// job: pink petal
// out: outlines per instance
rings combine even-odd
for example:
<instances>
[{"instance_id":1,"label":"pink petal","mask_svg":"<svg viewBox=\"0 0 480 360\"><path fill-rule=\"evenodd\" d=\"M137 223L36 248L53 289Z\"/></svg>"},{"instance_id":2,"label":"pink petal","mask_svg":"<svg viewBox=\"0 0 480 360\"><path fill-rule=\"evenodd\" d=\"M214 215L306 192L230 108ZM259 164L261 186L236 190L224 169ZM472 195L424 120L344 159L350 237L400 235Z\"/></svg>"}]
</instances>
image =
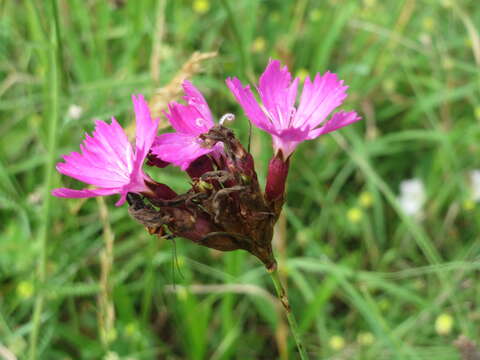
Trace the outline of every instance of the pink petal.
<instances>
[{"instance_id":1,"label":"pink petal","mask_svg":"<svg viewBox=\"0 0 480 360\"><path fill-rule=\"evenodd\" d=\"M136 122L136 148L135 157L132 170L130 176L135 182L140 183L143 181L144 175L141 169L145 159L155 139L159 123L159 119L153 120L151 117L147 102L144 99L142 95L138 95L138 98L132 95L132 99L134 106Z\"/></svg>"},{"instance_id":2,"label":"pink petal","mask_svg":"<svg viewBox=\"0 0 480 360\"><path fill-rule=\"evenodd\" d=\"M286 139L285 137L279 137L275 135L272 135L272 140L275 154L278 154L279 151L282 151L283 157L285 159L287 159L293 152L299 144L299 143L305 139L298 141Z\"/></svg>"},{"instance_id":3,"label":"pink petal","mask_svg":"<svg viewBox=\"0 0 480 360\"><path fill-rule=\"evenodd\" d=\"M102 121L97 121L93 138L87 134L83 144L81 146L81 153L73 152L69 155L64 156L65 163L57 163L57 170L63 174L92 185L100 187L113 188L126 184L129 180L133 165L133 155L131 146L123 130L114 118L110 125Z\"/></svg>"},{"instance_id":4,"label":"pink petal","mask_svg":"<svg viewBox=\"0 0 480 360\"><path fill-rule=\"evenodd\" d=\"M153 154L162 160L181 167L182 170L186 170L190 164L192 162L201 156L209 153L215 150L215 148L206 148L202 146L202 142L195 136L179 133L166 133L158 136L151 150Z\"/></svg>"},{"instance_id":5,"label":"pink petal","mask_svg":"<svg viewBox=\"0 0 480 360\"><path fill-rule=\"evenodd\" d=\"M92 166L83 166L76 162L68 160L66 163L57 163L56 167L59 172L65 175L94 186L111 188L122 186L128 181L128 177L121 177L112 171L104 171L101 169L96 168Z\"/></svg>"},{"instance_id":6,"label":"pink petal","mask_svg":"<svg viewBox=\"0 0 480 360\"><path fill-rule=\"evenodd\" d=\"M332 116L330 120L323 126L319 128L309 131L308 139L313 139L321 135L329 133L346 126L351 124L362 119L355 111L347 112L343 111L339 111Z\"/></svg>"},{"instance_id":7,"label":"pink petal","mask_svg":"<svg viewBox=\"0 0 480 360\"><path fill-rule=\"evenodd\" d=\"M299 105L293 121L293 126L313 129L325 120L334 109L341 105L344 100L347 96L346 91L348 87L343 85L343 81L338 80L337 75L329 72L327 72L322 76L317 72L313 84L308 76L305 81Z\"/></svg>"},{"instance_id":8,"label":"pink petal","mask_svg":"<svg viewBox=\"0 0 480 360\"><path fill-rule=\"evenodd\" d=\"M159 121L158 119L153 120L151 117L150 111L147 103L142 95L137 95L139 96L132 95L132 99L134 107L136 123L136 158L142 158L142 162L148 153L157 133Z\"/></svg>"},{"instance_id":9,"label":"pink petal","mask_svg":"<svg viewBox=\"0 0 480 360\"><path fill-rule=\"evenodd\" d=\"M177 132L190 135L195 136L208 132L211 126L209 126L210 122L202 118L202 116L198 110L195 107L174 102L172 102L168 105L170 113L165 112L165 114L172 126Z\"/></svg>"},{"instance_id":10,"label":"pink petal","mask_svg":"<svg viewBox=\"0 0 480 360\"><path fill-rule=\"evenodd\" d=\"M184 97L187 102L187 104L195 108L201 116L204 121L204 126L207 132L210 128L214 126L213 117L210 110L208 105L205 99L201 93L192 83L187 80L184 80L182 85L186 96Z\"/></svg>"},{"instance_id":11,"label":"pink petal","mask_svg":"<svg viewBox=\"0 0 480 360\"><path fill-rule=\"evenodd\" d=\"M144 159L154 138L158 122L152 122L145 102L142 98L138 100L134 98L134 104L137 115L137 124L140 124L137 142L141 147L135 155L124 131L113 117L110 125L102 121L97 121L93 136L85 135L85 141L80 145L81 153L75 152L64 156L64 162L57 163L57 170L61 173L88 184L98 187L98 189L92 189L76 190L63 188L57 189L52 193L56 196L67 197L88 197L110 195L118 193L123 195L117 204L122 204L127 193L148 191L145 181L146 177L141 168ZM148 121L152 124L148 129Z\"/></svg>"},{"instance_id":12,"label":"pink petal","mask_svg":"<svg viewBox=\"0 0 480 360\"><path fill-rule=\"evenodd\" d=\"M270 133L275 132L270 121L262 110L254 96L251 90L249 84L244 87L238 78L227 78L226 83L230 90L232 92L236 99L243 109L246 115L250 120L254 124L259 128Z\"/></svg>"},{"instance_id":13,"label":"pink petal","mask_svg":"<svg viewBox=\"0 0 480 360\"><path fill-rule=\"evenodd\" d=\"M124 131L117 121L112 117L111 125L99 120L96 121L96 126L93 132L93 138L87 135L84 144L87 149L109 163L114 167L121 169L125 172L128 172L132 165L133 161L133 155L131 146Z\"/></svg>"},{"instance_id":14,"label":"pink petal","mask_svg":"<svg viewBox=\"0 0 480 360\"><path fill-rule=\"evenodd\" d=\"M264 72L259 79L258 91L263 104L270 115L273 125L277 131L290 127L290 121L295 111L295 105L298 83L299 79L297 77L291 84L291 75L286 65L282 69L280 61L271 59Z\"/></svg>"},{"instance_id":15,"label":"pink petal","mask_svg":"<svg viewBox=\"0 0 480 360\"><path fill-rule=\"evenodd\" d=\"M115 194L119 192L119 188L115 188L89 189L77 190L66 188L57 188L52 191L52 195L57 197L72 198L86 198L98 196L102 196L111 195Z\"/></svg>"}]
</instances>

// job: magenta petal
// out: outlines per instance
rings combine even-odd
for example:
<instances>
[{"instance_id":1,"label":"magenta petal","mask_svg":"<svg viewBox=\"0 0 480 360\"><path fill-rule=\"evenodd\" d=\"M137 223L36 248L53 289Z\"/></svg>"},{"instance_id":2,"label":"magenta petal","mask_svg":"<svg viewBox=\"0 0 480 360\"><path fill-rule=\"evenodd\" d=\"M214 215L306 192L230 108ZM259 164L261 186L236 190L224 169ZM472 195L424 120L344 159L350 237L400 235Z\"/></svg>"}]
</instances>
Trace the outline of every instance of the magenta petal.
<instances>
[{"instance_id":1,"label":"magenta petal","mask_svg":"<svg viewBox=\"0 0 480 360\"><path fill-rule=\"evenodd\" d=\"M172 126L177 132L187 134L194 136L197 136L208 131L211 127L210 122L204 119L198 110L194 107L174 102L172 102L168 105L170 113L165 112L165 114Z\"/></svg>"},{"instance_id":2,"label":"magenta petal","mask_svg":"<svg viewBox=\"0 0 480 360\"><path fill-rule=\"evenodd\" d=\"M186 94L185 99L187 102L187 106L176 102L172 102L168 104L169 112L165 112L165 114L172 126L177 132L196 136L208 132L210 128L214 125L213 118L207 103L205 99L198 89L193 86L193 84L188 81L184 81L182 85Z\"/></svg>"},{"instance_id":3,"label":"magenta petal","mask_svg":"<svg viewBox=\"0 0 480 360\"><path fill-rule=\"evenodd\" d=\"M290 120L294 113L297 89L299 79L297 77L291 84L291 75L286 65L282 68L279 60L270 60L264 72L259 79L258 91L263 104L268 112L275 128L278 131L285 129L290 125Z\"/></svg>"},{"instance_id":4,"label":"magenta petal","mask_svg":"<svg viewBox=\"0 0 480 360\"><path fill-rule=\"evenodd\" d=\"M151 117L150 111L147 104L142 95L138 95L138 98L132 95L132 99L134 106L136 122L136 148L135 157L131 174L131 180L136 183L142 183L144 176L141 169L145 159L155 139L159 123L159 119L153 120Z\"/></svg>"},{"instance_id":5,"label":"magenta petal","mask_svg":"<svg viewBox=\"0 0 480 360\"><path fill-rule=\"evenodd\" d=\"M227 78L226 83L230 90L233 94L243 109L246 115L250 120L254 124L261 129L268 132L272 133L273 129L270 121L262 110L254 96L251 90L249 85L244 87L238 78Z\"/></svg>"},{"instance_id":6,"label":"magenta petal","mask_svg":"<svg viewBox=\"0 0 480 360\"><path fill-rule=\"evenodd\" d=\"M72 198L86 198L98 196L102 196L111 195L115 194L119 192L118 188L114 188L90 189L77 190L66 188L57 188L52 191L52 195L57 197Z\"/></svg>"},{"instance_id":7,"label":"magenta petal","mask_svg":"<svg viewBox=\"0 0 480 360\"><path fill-rule=\"evenodd\" d=\"M113 118L112 123L108 124L102 121L97 121L95 130L92 138L87 134L83 144L80 146L81 153L73 152L69 155L64 156L65 163L57 163L57 170L61 173L81 181L98 187L109 188L118 187L128 183L133 166L134 159L132 149L123 130Z\"/></svg>"},{"instance_id":8,"label":"magenta petal","mask_svg":"<svg viewBox=\"0 0 480 360\"><path fill-rule=\"evenodd\" d=\"M204 127L205 133L209 129L214 126L213 117L210 110L208 105L205 99L199 90L188 80L184 80L182 85L186 96L184 97L187 102L187 104L195 108L201 116L204 121Z\"/></svg>"},{"instance_id":9,"label":"magenta petal","mask_svg":"<svg viewBox=\"0 0 480 360\"><path fill-rule=\"evenodd\" d=\"M153 154L164 161L168 162L180 167L182 170L186 170L191 163L199 157L215 150L215 148L206 148L202 146L202 142L198 137L180 133L166 133L158 136L151 150Z\"/></svg>"},{"instance_id":10,"label":"magenta petal","mask_svg":"<svg viewBox=\"0 0 480 360\"><path fill-rule=\"evenodd\" d=\"M293 121L292 126L313 129L325 120L334 109L341 105L344 100L347 96L346 91L348 87L343 85L343 81L339 80L336 74L327 72L322 76L317 72L313 84L308 76L305 81L299 105Z\"/></svg>"},{"instance_id":11,"label":"magenta petal","mask_svg":"<svg viewBox=\"0 0 480 360\"><path fill-rule=\"evenodd\" d=\"M323 126L310 131L307 139L313 139L321 135L329 133L358 121L362 119L355 111L347 112L343 111L339 111L332 116L330 120Z\"/></svg>"},{"instance_id":12,"label":"magenta petal","mask_svg":"<svg viewBox=\"0 0 480 360\"><path fill-rule=\"evenodd\" d=\"M158 128L159 120L157 119L153 120L151 117L150 111L147 103L142 95L137 95L139 96L132 95L132 99L134 107L136 123L136 157L142 158L142 161L145 158L155 138Z\"/></svg>"},{"instance_id":13,"label":"magenta petal","mask_svg":"<svg viewBox=\"0 0 480 360\"><path fill-rule=\"evenodd\" d=\"M279 151L283 151L282 152L284 159L287 159L293 152L299 144L302 141L306 139L298 140L289 140L284 137L280 137L275 135L272 135L272 139L274 151L275 154L278 154Z\"/></svg>"},{"instance_id":14,"label":"magenta petal","mask_svg":"<svg viewBox=\"0 0 480 360\"><path fill-rule=\"evenodd\" d=\"M102 121L97 121L92 137L86 133L84 142L80 146L80 152L74 152L64 156L64 162L57 163L57 170L61 173L99 188L91 189L77 190L62 188L53 191L53 195L63 197L86 197L110 195L117 193L122 195L117 205L124 204L127 192L133 192L138 193L150 191L144 182L147 178L141 167L155 138L159 120L152 120L146 102L140 94L138 97L132 96L135 111L137 128L136 135L136 147L134 152L124 131L113 117L110 125Z\"/></svg>"}]
</instances>

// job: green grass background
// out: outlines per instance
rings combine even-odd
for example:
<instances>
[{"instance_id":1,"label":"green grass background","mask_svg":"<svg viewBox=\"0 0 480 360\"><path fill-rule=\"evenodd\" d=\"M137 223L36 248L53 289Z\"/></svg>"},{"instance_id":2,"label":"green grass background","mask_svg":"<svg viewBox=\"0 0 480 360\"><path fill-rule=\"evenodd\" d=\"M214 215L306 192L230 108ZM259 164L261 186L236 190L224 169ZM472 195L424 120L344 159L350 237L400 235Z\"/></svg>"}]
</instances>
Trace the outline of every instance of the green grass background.
<instances>
[{"instance_id":1,"label":"green grass background","mask_svg":"<svg viewBox=\"0 0 480 360\"><path fill-rule=\"evenodd\" d=\"M314 359L461 359L453 341L462 334L477 342L480 337L480 266L479 207L472 203L467 173L480 165L480 3L475 0L299 0L119 1L94 0L24 1L2 0L0 10L0 350L19 359L297 359L297 355L284 320L276 309L271 282L260 263L246 252L217 253L180 239L174 243L151 237L127 215L126 207L115 208L113 196L102 201L52 198L49 194L52 187L81 185L55 172L54 165L63 154L77 149L85 131L93 130L93 119L115 116L125 126L133 118L130 93L142 93L149 97L157 87L167 83L193 51L218 51L218 57L204 63L205 72L191 79L203 91L217 117L229 111L237 114L236 122L229 124L246 144L249 124L223 82L227 76L239 76L244 82L257 79L270 57L282 59L295 74L335 71L351 86L345 108L358 110L364 121L300 146L292 160L286 206L275 237L276 252L307 350ZM397 199L400 181L414 177L424 180L427 196L423 220L417 221L401 213ZM263 181L271 149L269 136L255 129L252 140L257 169ZM174 169L160 171L157 177L179 191L189 188L186 177ZM453 317L452 332L442 335L435 331L435 321L441 313ZM113 261L105 292L101 279L101 258ZM84 108L80 120L71 119L66 112L73 103ZM352 222L347 215L354 208L361 212L360 220ZM372 198L371 206L362 205L360 194L367 192ZM113 253L103 250L114 238ZM160 62L151 61L155 51L159 51ZM160 72L158 82L152 78L152 70Z\"/></svg>"}]
</instances>

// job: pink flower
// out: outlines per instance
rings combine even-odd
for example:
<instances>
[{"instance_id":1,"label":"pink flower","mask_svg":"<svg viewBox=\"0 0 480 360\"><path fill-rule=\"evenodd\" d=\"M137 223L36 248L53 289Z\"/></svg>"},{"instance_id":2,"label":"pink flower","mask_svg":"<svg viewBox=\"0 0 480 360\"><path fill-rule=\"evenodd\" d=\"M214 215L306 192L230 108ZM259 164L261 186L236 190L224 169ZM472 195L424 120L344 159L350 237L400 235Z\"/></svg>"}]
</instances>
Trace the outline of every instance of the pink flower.
<instances>
[{"instance_id":1,"label":"pink flower","mask_svg":"<svg viewBox=\"0 0 480 360\"><path fill-rule=\"evenodd\" d=\"M126 133L113 117L111 124L98 120L92 137L87 134L84 142L80 145L81 153L75 152L63 156L65 162L57 163L57 170L61 173L96 187L95 189L76 190L67 188L60 188L53 190L52 194L59 197L80 198L120 194L121 198L115 205L121 206L126 200L127 193L151 193L146 183L152 180L142 171L142 166L156 135L158 127L158 120L152 120L148 106L142 95L132 97L136 119L136 143L134 151L129 142Z\"/></svg>"},{"instance_id":2,"label":"pink flower","mask_svg":"<svg viewBox=\"0 0 480 360\"><path fill-rule=\"evenodd\" d=\"M165 114L176 132L161 134L156 138L151 150L152 154L162 160L180 167L182 170L186 170L192 162L201 156L214 152L219 152L222 148L221 143L212 147L207 147L199 137L199 135L206 133L214 126L213 118L207 102L198 89L193 86L193 84L186 80L182 84L185 94L186 105L175 102L169 104L170 113L166 112Z\"/></svg>"},{"instance_id":3,"label":"pink flower","mask_svg":"<svg viewBox=\"0 0 480 360\"><path fill-rule=\"evenodd\" d=\"M282 68L279 60L271 60L260 78L257 90L259 94L262 104L258 103L248 85L244 87L237 78L230 78L226 80L227 85L243 109L248 118L259 128L271 134L276 154L281 150L284 158L288 158L300 142L313 139L321 135L331 132L361 119L356 112L339 111L326 120L332 111L342 104L347 95L346 91L348 87L343 85L343 81L338 80L337 75L327 71L322 77L318 72L312 82L308 76L304 84L298 107L295 107L297 95L298 77L291 81L291 75L286 66Z\"/></svg>"}]
</instances>

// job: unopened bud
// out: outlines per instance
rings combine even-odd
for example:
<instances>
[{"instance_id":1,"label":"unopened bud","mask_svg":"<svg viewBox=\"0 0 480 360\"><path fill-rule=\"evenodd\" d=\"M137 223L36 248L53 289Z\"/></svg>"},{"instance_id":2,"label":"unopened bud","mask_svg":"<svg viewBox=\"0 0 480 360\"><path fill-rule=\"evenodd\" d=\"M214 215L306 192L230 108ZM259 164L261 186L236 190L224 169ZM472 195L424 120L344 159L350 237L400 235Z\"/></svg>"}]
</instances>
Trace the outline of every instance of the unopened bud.
<instances>
[{"instance_id":1,"label":"unopened bud","mask_svg":"<svg viewBox=\"0 0 480 360\"><path fill-rule=\"evenodd\" d=\"M286 180L288 175L289 165L289 158L285 162L281 153L271 159L269 165L268 169L267 182L265 190L265 195L268 201L275 201L282 198L284 194L285 190Z\"/></svg>"}]
</instances>

